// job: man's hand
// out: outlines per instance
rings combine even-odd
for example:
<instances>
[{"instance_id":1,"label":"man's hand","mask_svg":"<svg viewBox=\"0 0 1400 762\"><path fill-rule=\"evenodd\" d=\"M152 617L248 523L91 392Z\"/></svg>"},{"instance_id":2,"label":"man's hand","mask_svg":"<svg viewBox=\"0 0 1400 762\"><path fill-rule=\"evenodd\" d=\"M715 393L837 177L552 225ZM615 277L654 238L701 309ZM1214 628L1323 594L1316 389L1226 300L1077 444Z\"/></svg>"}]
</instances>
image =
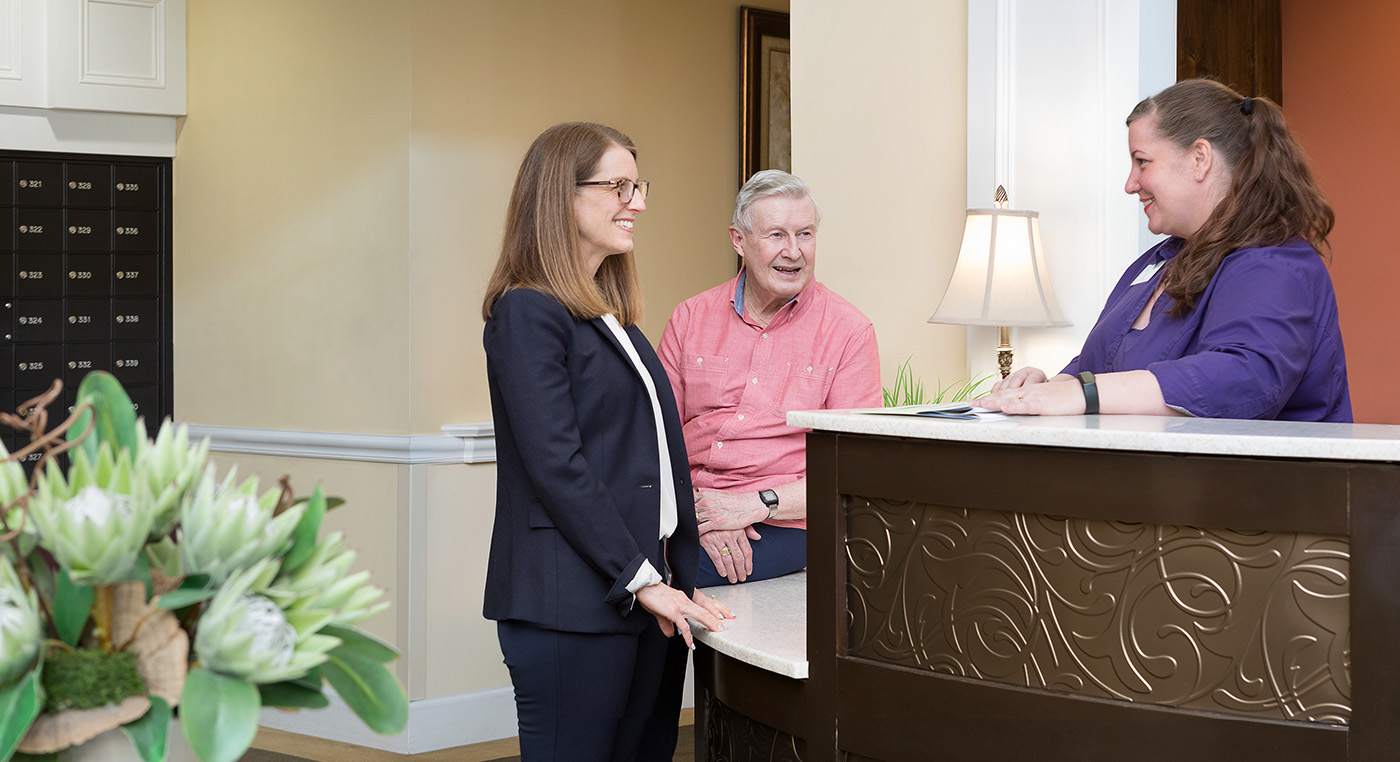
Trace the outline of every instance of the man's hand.
<instances>
[{"instance_id":1,"label":"man's hand","mask_svg":"<svg viewBox=\"0 0 1400 762\"><path fill-rule=\"evenodd\" d=\"M700 535L700 545L715 566L717 574L727 579L731 584L744 581L753 570L753 556L749 539L758 540L762 536L750 525L741 530L713 530Z\"/></svg>"},{"instance_id":2,"label":"man's hand","mask_svg":"<svg viewBox=\"0 0 1400 762\"><path fill-rule=\"evenodd\" d=\"M713 490L696 490L695 497L696 516L701 534L718 530L738 530L760 522L768 517L768 509L759 498L757 492L728 492Z\"/></svg>"}]
</instances>

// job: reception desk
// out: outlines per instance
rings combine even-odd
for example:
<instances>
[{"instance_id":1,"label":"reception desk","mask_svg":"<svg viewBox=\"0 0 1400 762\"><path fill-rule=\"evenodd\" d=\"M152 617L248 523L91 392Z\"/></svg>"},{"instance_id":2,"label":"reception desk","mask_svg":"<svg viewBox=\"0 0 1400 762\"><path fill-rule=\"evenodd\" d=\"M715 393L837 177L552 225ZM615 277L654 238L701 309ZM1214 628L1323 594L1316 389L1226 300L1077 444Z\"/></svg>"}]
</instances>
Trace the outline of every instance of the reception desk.
<instances>
[{"instance_id":1,"label":"reception desk","mask_svg":"<svg viewBox=\"0 0 1400 762\"><path fill-rule=\"evenodd\" d=\"M1020 760L1075 761L1400 760L1400 427L1111 416L953 421L841 412L789 413L789 424L812 429L808 437L808 571L802 576L712 590L738 609L743 623L727 633L703 634L696 656L697 759L717 761L782 760L871 762Z\"/></svg>"}]
</instances>

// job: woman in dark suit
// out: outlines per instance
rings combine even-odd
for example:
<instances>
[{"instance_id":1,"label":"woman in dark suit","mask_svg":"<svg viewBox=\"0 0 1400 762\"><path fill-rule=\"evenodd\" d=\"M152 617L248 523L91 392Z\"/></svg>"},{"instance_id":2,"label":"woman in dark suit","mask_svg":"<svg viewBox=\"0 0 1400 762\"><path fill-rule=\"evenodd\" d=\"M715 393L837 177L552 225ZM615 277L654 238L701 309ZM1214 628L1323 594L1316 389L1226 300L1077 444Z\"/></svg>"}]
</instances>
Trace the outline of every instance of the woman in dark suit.
<instances>
[{"instance_id":1,"label":"woman in dark suit","mask_svg":"<svg viewBox=\"0 0 1400 762\"><path fill-rule=\"evenodd\" d=\"M498 457L497 501L483 615L498 622L498 636L516 693L522 760L598 760L602 762L669 760L674 752L687 649L693 646L688 617L711 630L722 629L728 608L692 588L699 548L686 452L670 384L650 344L636 326L642 305L633 254L633 222L646 207L647 182L638 180L634 146L628 137L601 124L571 123L553 127L538 136L522 162L508 206L503 247L483 303L484 338Z\"/></svg>"}]
</instances>

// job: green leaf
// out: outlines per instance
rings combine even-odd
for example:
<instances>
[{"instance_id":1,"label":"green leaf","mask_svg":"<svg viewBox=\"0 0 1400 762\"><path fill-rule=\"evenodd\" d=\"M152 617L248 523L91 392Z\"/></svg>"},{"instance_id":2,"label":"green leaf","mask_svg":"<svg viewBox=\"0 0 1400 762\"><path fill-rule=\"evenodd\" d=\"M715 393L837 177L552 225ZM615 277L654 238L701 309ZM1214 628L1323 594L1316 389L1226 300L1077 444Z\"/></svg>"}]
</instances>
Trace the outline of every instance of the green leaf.
<instances>
[{"instance_id":1,"label":"green leaf","mask_svg":"<svg viewBox=\"0 0 1400 762\"><path fill-rule=\"evenodd\" d=\"M258 686L263 706L294 708L321 709L329 706L329 701L319 687L311 688L297 681L284 681L276 683L262 684Z\"/></svg>"},{"instance_id":2,"label":"green leaf","mask_svg":"<svg viewBox=\"0 0 1400 762\"><path fill-rule=\"evenodd\" d=\"M92 426L93 414L91 410L84 409L74 423L67 431L65 437L70 442L77 440L80 435ZM94 430L94 434L85 439L82 444L70 450L70 457L76 457L78 452L86 453L90 462L95 462L97 458L98 438Z\"/></svg>"},{"instance_id":3,"label":"green leaf","mask_svg":"<svg viewBox=\"0 0 1400 762\"><path fill-rule=\"evenodd\" d=\"M151 707L145 715L121 728L131 741L144 762L163 762L166 756L167 738L172 711L170 705L163 699L154 695L150 695Z\"/></svg>"},{"instance_id":4,"label":"green leaf","mask_svg":"<svg viewBox=\"0 0 1400 762\"><path fill-rule=\"evenodd\" d=\"M10 760L21 740L39 714L42 704L39 669L34 669L14 685L0 692L0 761Z\"/></svg>"},{"instance_id":5,"label":"green leaf","mask_svg":"<svg viewBox=\"0 0 1400 762\"><path fill-rule=\"evenodd\" d=\"M191 749L202 762L236 762L249 748L256 735L261 704L257 688L249 682L215 673L197 666L189 671L181 696L181 727Z\"/></svg>"},{"instance_id":6,"label":"green leaf","mask_svg":"<svg viewBox=\"0 0 1400 762\"><path fill-rule=\"evenodd\" d=\"M149 601L154 592L150 563L145 553L137 554L136 561L128 572L118 581L132 581L144 583L146 591L146 600Z\"/></svg>"},{"instance_id":7,"label":"green leaf","mask_svg":"<svg viewBox=\"0 0 1400 762\"><path fill-rule=\"evenodd\" d=\"M179 577L180 561L179 548L171 537L167 536L155 542L148 543L144 549L148 566L157 570L168 577Z\"/></svg>"},{"instance_id":8,"label":"green leaf","mask_svg":"<svg viewBox=\"0 0 1400 762\"><path fill-rule=\"evenodd\" d=\"M332 496L328 496L325 498L326 502L326 510L328 511L336 509L343 506L347 501L343 498ZM299 504L304 502L308 502L310 498L299 498L294 504Z\"/></svg>"},{"instance_id":9,"label":"green leaf","mask_svg":"<svg viewBox=\"0 0 1400 762\"><path fill-rule=\"evenodd\" d=\"M125 447L135 453L137 444L136 419L134 406L118 380L108 372L94 371L87 374L79 385L77 399L91 401L96 418L93 434L80 446L95 463L98 444L103 441L110 442L116 453ZM74 440L85 431L93 416L85 411L78 423L67 432L68 440Z\"/></svg>"},{"instance_id":10,"label":"green leaf","mask_svg":"<svg viewBox=\"0 0 1400 762\"><path fill-rule=\"evenodd\" d=\"M51 600L55 597L57 588L56 575L53 567L48 564L43 553L34 553L26 557L26 561L31 579L41 599ZM32 535L20 535L22 539Z\"/></svg>"},{"instance_id":11,"label":"green leaf","mask_svg":"<svg viewBox=\"0 0 1400 762\"><path fill-rule=\"evenodd\" d=\"M76 648L90 614L95 592L93 588L73 583L66 570L60 569L56 575L57 587L54 603L53 617L54 626L61 641Z\"/></svg>"},{"instance_id":12,"label":"green leaf","mask_svg":"<svg viewBox=\"0 0 1400 762\"><path fill-rule=\"evenodd\" d=\"M347 704L372 730L385 735L392 735L402 732L407 723L408 703L405 693L395 677L381 664L361 657L332 650L323 668L327 680Z\"/></svg>"},{"instance_id":13,"label":"green leaf","mask_svg":"<svg viewBox=\"0 0 1400 762\"><path fill-rule=\"evenodd\" d=\"M311 557L316 547L317 537L326 509L327 502L321 486L318 485L310 498L306 509L294 532L294 543L283 559L282 574L290 574Z\"/></svg>"},{"instance_id":14,"label":"green leaf","mask_svg":"<svg viewBox=\"0 0 1400 762\"><path fill-rule=\"evenodd\" d=\"M324 682L324 678L321 666L319 665L308 670L306 674L300 677L286 681L285 682L293 683L311 689L320 691Z\"/></svg>"},{"instance_id":15,"label":"green leaf","mask_svg":"<svg viewBox=\"0 0 1400 762\"><path fill-rule=\"evenodd\" d=\"M345 653L379 663L387 663L399 657L400 653L390 645L366 633L354 628L335 625L329 625L319 630L319 634L335 637L342 640L342 644L329 653Z\"/></svg>"},{"instance_id":16,"label":"green leaf","mask_svg":"<svg viewBox=\"0 0 1400 762\"><path fill-rule=\"evenodd\" d=\"M327 511L336 509L345 504L346 500L343 498L332 496L326 496L326 503ZM294 501L293 505L309 502L310 497L302 497Z\"/></svg>"},{"instance_id":17,"label":"green leaf","mask_svg":"<svg viewBox=\"0 0 1400 762\"><path fill-rule=\"evenodd\" d=\"M212 598L218 591L211 589L185 589L181 588L161 595L158 601L158 608L166 610L177 610Z\"/></svg>"}]
</instances>

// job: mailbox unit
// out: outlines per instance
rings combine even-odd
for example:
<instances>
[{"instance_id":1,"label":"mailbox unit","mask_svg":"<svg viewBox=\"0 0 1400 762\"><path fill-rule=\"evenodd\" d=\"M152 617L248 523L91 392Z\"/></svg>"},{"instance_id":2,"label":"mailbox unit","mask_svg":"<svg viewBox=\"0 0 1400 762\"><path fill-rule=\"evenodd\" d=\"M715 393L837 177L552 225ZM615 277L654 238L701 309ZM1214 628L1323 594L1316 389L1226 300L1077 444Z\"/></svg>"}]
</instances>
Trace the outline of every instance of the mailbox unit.
<instances>
[{"instance_id":1,"label":"mailbox unit","mask_svg":"<svg viewBox=\"0 0 1400 762\"><path fill-rule=\"evenodd\" d=\"M50 410L50 426L60 421L74 404L78 383L91 369L111 372L122 382L152 433L171 412L170 219L170 158L0 152L0 270L0 402L11 411L46 390L55 378L64 379L65 397ZM21 443L20 435L7 427L0 434L9 450Z\"/></svg>"}]
</instances>

